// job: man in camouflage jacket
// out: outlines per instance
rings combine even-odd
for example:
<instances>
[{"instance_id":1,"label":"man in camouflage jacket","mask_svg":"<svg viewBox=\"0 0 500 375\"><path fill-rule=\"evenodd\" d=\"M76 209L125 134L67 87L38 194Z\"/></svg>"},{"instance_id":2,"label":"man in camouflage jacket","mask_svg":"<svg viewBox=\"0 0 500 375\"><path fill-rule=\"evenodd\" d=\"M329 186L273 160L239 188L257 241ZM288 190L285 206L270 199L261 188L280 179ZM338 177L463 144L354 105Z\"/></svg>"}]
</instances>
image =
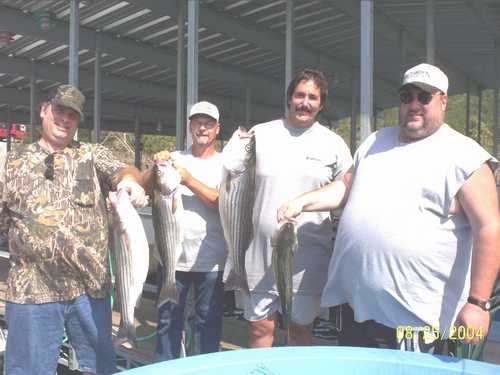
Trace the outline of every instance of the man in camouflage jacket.
<instances>
[{"instance_id":1,"label":"man in camouflage jacket","mask_svg":"<svg viewBox=\"0 0 500 375\"><path fill-rule=\"evenodd\" d=\"M6 305L6 318L9 330L5 360L6 375L55 374L60 346L65 330L75 350L81 371L90 374L109 374L116 371L116 362L111 340L111 310L108 296L111 287L107 254L107 222L105 202L106 191L110 189L127 189L134 206L144 205L144 191L138 183L140 175L138 170L115 159L109 150L102 145L80 143L72 139L83 116L84 96L75 86L61 85L41 107L42 135L39 141L28 145L23 145L8 153L1 167L0 187L3 199L0 214L0 231L8 231L10 254L10 269L7 282Z\"/></svg>"}]
</instances>

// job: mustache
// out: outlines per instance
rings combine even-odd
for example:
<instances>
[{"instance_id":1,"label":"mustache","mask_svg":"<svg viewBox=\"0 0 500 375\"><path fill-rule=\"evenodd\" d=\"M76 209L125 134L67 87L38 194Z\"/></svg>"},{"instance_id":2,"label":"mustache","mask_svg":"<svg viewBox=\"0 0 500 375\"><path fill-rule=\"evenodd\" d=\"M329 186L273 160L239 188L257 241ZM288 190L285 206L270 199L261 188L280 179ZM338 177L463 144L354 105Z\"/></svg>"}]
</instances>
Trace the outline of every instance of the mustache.
<instances>
[{"instance_id":1,"label":"mustache","mask_svg":"<svg viewBox=\"0 0 500 375\"><path fill-rule=\"evenodd\" d=\"M411 110L406 113L409 115L422 115L422 111L417 109L413 109L415 110Z\"/></svg>"},{"instance_id":2,"label":"mustache","mask_svg":"<svg viewBox=\"0 0 500 375\"><path fill-rule=\"evenodd\" d=\"M295 109L298 113L298 111L303 112L312 113L312 112L311 108L307 107L308 106L299 105L301 106L296 106Z\"/></svg>"},{"instance_id":3,"label":"mustache","mask_svg":"<svg viewBox=\"0 0 500 375\"><path fill-rule=\"evenodd\" d=\"M415 116L423 116L422 113L418 112L410 112L412 113L408 113L403 117L407 118Z\"/></svg>"}]
</instances>

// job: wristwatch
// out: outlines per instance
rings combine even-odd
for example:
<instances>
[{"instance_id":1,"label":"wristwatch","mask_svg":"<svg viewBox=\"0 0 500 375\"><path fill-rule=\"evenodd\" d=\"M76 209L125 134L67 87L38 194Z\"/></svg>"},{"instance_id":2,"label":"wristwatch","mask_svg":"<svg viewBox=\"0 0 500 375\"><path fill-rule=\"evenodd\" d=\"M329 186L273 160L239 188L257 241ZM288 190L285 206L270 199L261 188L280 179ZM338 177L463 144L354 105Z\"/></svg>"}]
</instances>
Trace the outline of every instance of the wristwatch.
<instances>
[{"instance_id":1,"label":"wristwatch","mask_svg":"<svg viewBox=\"0 0 500 375\"><path fill-rule=\"evenodd\" d=\"M492 304L491 299L483 300L477 299L471 296L469 296L467 300L468 303L475 305L479 307L485 311L490 311L492 307Z\"/></svg>"}]
</instances>

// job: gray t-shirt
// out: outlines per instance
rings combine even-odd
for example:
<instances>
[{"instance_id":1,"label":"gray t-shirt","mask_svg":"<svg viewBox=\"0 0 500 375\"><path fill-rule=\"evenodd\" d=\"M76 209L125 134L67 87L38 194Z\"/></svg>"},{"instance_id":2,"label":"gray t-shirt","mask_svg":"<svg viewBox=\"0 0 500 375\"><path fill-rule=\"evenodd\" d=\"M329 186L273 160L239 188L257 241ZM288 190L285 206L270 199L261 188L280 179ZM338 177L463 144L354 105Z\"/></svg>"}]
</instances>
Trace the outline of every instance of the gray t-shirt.
<instances>
[{"instance_id":1,"label":"gray t-shirt","mask_svg":"<svg viewBox=\"0 0 500 375\"><path fill-rule=\"evenodd\" d=\"M342 213L326 285L322 297L322 306L331 306L348 302L355 312L355 321L373 320L393 328L400 325L441 327L442 332L449 329L466 300L469 291L472 238L470 223L464 213L450 214L450 207L457 193L469 176L488 160L493 168L497 161L474 141L462 135L445 124L433 134L419 141L404 144L399 141L399 127L385 128L371 135L356 152L353 185L345 208Z\"/></svg>"},{"instance_id":2,"label":"gray t-shirt","mask_svg":"<svg viewBox=\"0 0 500 375\"><path fill-rule=\"evenodd\" d=\"M332 181L341 177L352 165L352 158L346 144L339 136L317 123L306 129L287 128L281 119L254 126L253 130L256 138L256 194L253 215L254 238L246 254L246 269L250 289L259 292L276 291L274 275L271 264L272 248L269 240L277 227L276 210L285 202L303 193L325 185ZM298 247L293 257L294 270L293 271L294 291L300 294L319 296L326 280L326 274L332 246L332 227L328 212L320 213L303 213L298 220Z\"/></svg>"},{"instance_id":3,"label":"gray t-shirt","mask_svg":"<svg viewBox=\"0 0 500 375\"><path fill-rule=\"evenodd\" d=\"M175 269L181 271L206 272L223 270L225 264L226 254L225 244L218 210L207 206L189 189L185 185L180 185L184 210L183 221L183 230L184 240L181 253ZM175 152L171 155L178 163L184 167L197 179L209 187L216 188L221 180L222 170L222 156L219 152L207 159L197 158L189 151Z\"/></svg>"}]
</instances>

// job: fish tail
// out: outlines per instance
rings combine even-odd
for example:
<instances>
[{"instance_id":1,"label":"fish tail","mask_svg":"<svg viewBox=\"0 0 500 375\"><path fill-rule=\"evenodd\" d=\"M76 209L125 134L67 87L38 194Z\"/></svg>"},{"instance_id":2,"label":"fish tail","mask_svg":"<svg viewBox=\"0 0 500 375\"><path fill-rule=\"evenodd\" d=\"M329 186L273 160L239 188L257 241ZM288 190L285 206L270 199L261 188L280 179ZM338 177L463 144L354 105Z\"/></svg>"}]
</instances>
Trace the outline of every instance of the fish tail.
<instances>
[{"instance_id":1,"label":"fish tail","mask_svg":"<svg viewBox=\"0 0 500 375\"><path fill-rule=\"evenodd\" d=\"M134 324L132 324L124 323L122 319L119 330L117 335L119 342L120 345L126 342L127 342L135 348L137 347L136 332L136 328Z\"/></svg>"},{"instance_id":2,"label":"fish tail","mask_svg":"<svg viewBox=\"0 0 500 375\"><path fill-rule=\"evenodd\" d=\"M288 345L290 338L290 320L289 312L285 312L282 317L285 333L285 345Z\"/></svg>"},{"instance_id":3,"label":"fish tail","mask_svg":"<svg viewBox=\"0 0 500 375\"><path fill-rule=\"evenodd\" d=\"M158 306L158 308L169 301L176 304L179 302L179 294L175 284L166 284L161 287L157 308Z\"/></svg>"},{"instance_id":4,"label":"fish tail","mask_svg":"<svg viewBox=\"0 0 500 375\"><path fill-rule=\"evenodd\" d=\"M227 276L227 277L224 283L224 288L226 291L235 290L235 281L236 275L234 271L235 270L231 270Z\"/></svg>"},{"instance_id":5,"label":"fish tail","mask_svg":"<svg viewBox=\"0 0 500 375\"><path fill-rule=\"evenodd\" d=\"M225 282L225 290L238 290L244 292L249 293L248 283L247 285L246 278L242 275L238 274L233 270L231 270Z\"/></svg>"}]
</instances>

